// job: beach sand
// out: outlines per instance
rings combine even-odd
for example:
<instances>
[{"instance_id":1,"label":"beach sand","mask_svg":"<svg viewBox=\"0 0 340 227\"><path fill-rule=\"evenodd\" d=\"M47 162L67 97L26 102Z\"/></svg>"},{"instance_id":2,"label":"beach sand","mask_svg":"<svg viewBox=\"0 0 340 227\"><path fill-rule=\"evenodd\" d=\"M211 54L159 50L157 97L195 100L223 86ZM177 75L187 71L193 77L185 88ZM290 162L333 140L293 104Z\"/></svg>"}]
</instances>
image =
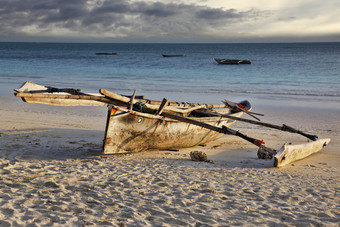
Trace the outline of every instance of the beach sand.
<instances>
[{"instance_id":1,"label":"beach sand","mask_svg":"<svg viewBox=\"0 0 340 227\"><path fill-rule=\"evenodd\" d=\"M0 95L0 226L249 226L339 226L340 218L340 198L339 194L340 158L340 114L338 110L330 110L298 108L255 108L254 112L261 112L265 114L263 121L278 124L286 123L311 133L318 134L320 138L332 138L331 142L324 150L309 157L281 168L272 168L273 160L258 160L256 147L234 136L223 136L218 140L204 146L182 149L178 151L152 151L122 155L101 155L107 111L105 107L59 107L24 103L18 98L6 95ZM284 142L305 143L306 139L298 135L238 122L232 127L251 136L264 140L267 146L279 149ZM210 162L191 162L189 153L196 150L206 151Z\"/></svg>"}]
</instances>

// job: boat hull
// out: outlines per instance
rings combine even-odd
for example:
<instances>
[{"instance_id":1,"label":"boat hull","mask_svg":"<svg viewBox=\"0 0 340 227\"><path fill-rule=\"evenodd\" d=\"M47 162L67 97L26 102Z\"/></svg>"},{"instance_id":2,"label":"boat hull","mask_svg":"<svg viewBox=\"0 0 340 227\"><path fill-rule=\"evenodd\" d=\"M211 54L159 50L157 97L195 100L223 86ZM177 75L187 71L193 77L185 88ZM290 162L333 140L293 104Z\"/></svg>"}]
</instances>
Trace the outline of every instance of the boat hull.
<instances>
[{"instance_id":1,"label":"boat hull","mask_svg":"<svg viewBox=\"0 0 340 227\"><path fill-rule=\"evenodd\" d=\"M154 115L137 112L124 112L109 106L103 153L106 154L122 153L137 152L154 149L176 149L196 146L204 144L217 139L222 136L222 134L208 129L187 123L174 120ZM223 120L219 117L196 117L192 119L208 123L215 126L220 126L224 125L229 127L236 121L225 118ZM242 112L232 114L238 117L242 115Z\"/></svg>"}]
</instances>

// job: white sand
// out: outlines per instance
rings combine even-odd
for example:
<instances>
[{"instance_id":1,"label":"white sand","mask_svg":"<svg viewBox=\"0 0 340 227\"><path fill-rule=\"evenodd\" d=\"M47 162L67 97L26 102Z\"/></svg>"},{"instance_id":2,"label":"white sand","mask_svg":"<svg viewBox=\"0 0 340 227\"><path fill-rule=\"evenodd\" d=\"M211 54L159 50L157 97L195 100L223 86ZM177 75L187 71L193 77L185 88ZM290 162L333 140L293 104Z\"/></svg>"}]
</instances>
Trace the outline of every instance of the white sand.
<instances>
[{"instance_id":1,"label":"white sand","mask_svg":"<svg viewBox=\"0 0 340 227\"><path fill-rule=\"evenodd\" d=\"M178 151L152 151L126 155L117 155L105 156L100 154L106 119L106 108L96 107L57 107L23 103L19 98L0 96L0 226L89 226L252 226L339 226L340 218L340 199L339 195L340 157L339 147L340 113L336 111L297 109L288 110L272 109L253 109L266 114L263 120L275 123L286 123L312 133L316 133L322 138L328 137L333 140L323 151L279 169L272 167L273 160L259 160L256 156L256 147L234 136L226 136L204 147L189 148ZM268 146L278 148L285 142L307 142L300 136L237 122L233 128L240 130L251 136L265 140ZM190 161L189 154L193 150L205 150L211 163Z\"/></svg>"}]
</instances>

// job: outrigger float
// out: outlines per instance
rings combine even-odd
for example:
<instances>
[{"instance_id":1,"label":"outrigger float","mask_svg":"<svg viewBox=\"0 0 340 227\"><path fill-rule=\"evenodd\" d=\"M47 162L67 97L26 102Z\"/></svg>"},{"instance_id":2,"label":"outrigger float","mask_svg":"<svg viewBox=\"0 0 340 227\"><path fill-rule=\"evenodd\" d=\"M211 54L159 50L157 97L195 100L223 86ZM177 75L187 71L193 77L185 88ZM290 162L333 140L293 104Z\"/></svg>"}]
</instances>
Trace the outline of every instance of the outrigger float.
<instances>
[{"instance_id":1,"label":"outrigger float","mask_svg":"<svg viewBox=\"0 0 340 227\"><path fill-rule=\"evenodd\" d=\"M24 102L61 106L108 106L107 122L103 144L103 153L108 154L136 152L154 149L176 149L201 145L217 139L223 134L228 134L238 136L259 147L257 154L259 158L270 159L274 158L274 167L280 167L308 156L323 149L330 141L330 139L320 139L315 135L311 135L286 125L280 126L262 122L257 118L263 114L251 112L251 104L247 101L236 103L226 100L221 105L178 102L171 102L166 98L160 101L146 99L142 96L136 96L136 91L130 96L124 96L102 89L98 90L100 94L83 93L80 89L66 88L60 89L36 84L27 80L19 89L15 89L14 95L22 98ZM230 128L236 121L240 121L289 132L299 134L313 141L305 144L295 145L284 144L278 151L265 146L263 140L252 138ZM255 121L241 117L244 113L256 119Z\"/></svg>"}]
</instances>

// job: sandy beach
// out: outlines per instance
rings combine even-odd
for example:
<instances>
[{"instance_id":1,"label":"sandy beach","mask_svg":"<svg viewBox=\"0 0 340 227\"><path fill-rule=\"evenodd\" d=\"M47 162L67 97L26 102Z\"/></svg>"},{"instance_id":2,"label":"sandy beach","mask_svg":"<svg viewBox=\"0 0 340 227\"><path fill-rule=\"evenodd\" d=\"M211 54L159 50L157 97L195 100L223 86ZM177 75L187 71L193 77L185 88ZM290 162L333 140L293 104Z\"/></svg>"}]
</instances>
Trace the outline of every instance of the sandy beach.
<instances>
[{"instance_id":1,"label":"sandy beach","mask_svg":"<svg viewBox=\"0 0 340 227\"><path fill-rule=\"evenodd\" d=\"M340 110L324 109L318 108L264 108L254 107L254 111L264 113L263 121L278 124L285 123L323 138L331 138L331 143L323 150L303 160L298 161L282 168L272 168L273 160L261 160L256 157L257 150L255 146L233 136L223 136L218 140L204 146L182 149L175 151L152 151L122 155L101 155L106 119L106 107L59 107L24 103L18 98L7 95L0 95L0 226L207 226L339 226L340 220L340 148ZM267 146L279 149L284 142L300 143L308 142L305 138L298 135L238 122L232 127L249 135L264 140ZM189 153L196 150L207 152L209 162L191 162Z\"/></svg>"}]
</instances>

